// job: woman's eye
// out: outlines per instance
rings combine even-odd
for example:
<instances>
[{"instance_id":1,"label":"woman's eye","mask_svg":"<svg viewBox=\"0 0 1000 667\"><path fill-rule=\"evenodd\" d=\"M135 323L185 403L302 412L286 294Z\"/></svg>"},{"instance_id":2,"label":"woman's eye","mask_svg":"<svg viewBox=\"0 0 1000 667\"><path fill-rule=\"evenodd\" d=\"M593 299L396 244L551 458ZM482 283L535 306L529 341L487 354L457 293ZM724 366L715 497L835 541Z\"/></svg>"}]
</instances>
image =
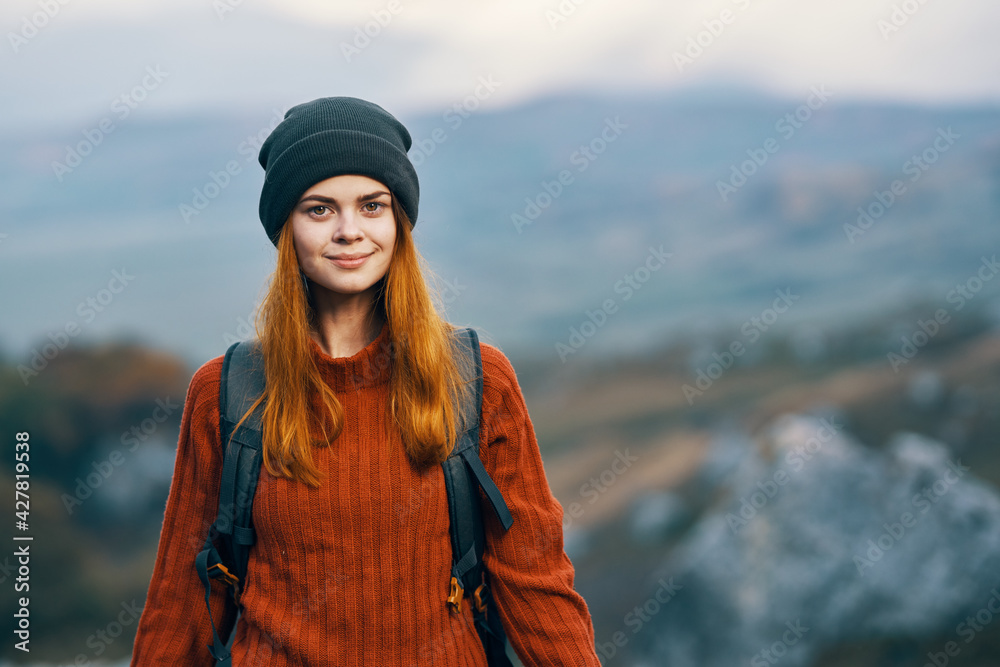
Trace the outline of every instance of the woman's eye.
<instances>
[{"instance_id":1,"label":"woman's eye","mask_svg":"<svg viewBox=\"0 0 1000 667\"><path fill-rule=\"evenodd\" d=\"M369 212L374 213L380 211L385 205L380 202L367 202L364 206L365 210Z\"/></svg>"},{"instance_id":2,"label":"woman's eye","mask_svg":"<svg viewBox=\"0 0 1000 667\"><path fill-rule=\"evenodd\" d=\"M328 207L321 205L309 208L309 212L318 215L322 215L324 211L328 210Z\"/></svg>"}]
</instances>

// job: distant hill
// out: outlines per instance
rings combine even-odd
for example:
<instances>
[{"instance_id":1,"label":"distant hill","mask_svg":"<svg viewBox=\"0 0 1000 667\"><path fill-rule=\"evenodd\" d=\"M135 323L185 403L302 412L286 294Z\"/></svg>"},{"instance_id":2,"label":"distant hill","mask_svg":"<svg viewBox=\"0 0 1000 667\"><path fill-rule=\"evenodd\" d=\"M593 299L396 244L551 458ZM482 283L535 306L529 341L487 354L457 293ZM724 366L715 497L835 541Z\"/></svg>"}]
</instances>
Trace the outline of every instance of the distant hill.
<instances>
[{"instance_id":1,"label":"distant hill","mask_svg":"<svg viewBox=\"0 0 1000 667\"><path fill-rule=\"evenodd\" d=\"M853 320L920 297L943 302L952 287L969 279L1000 242L1000 109L993 107L932 108L854 103L826 93L804 91L801 99L777 99L744 93L550 98L493 113L444 111L439 115L404 118L413 133L422 197L416 235L422 251L441 278L448 315L509 348L559 358L558 344L570 345L574 330L599 321L585 346L563 357L601 356L621 348L657 344L675 332L736 327L768 306L779 288L802 296L781 320L781 327L808 320L829 324ZM116 301L84 328L81 338L125 333L183 354L193 365L219 355L248 322L273 262L273 250L259 226L256 210L262 176L254 147L284 110L256 108L228 116L126 119L69 172L56 174L52 162L67 163L68 148L85 141L86 126L50 134L7 135L0 138L0 197L4 226L0 283L11 287L4 300L20 316L4 319L0 342L9 354L28 354L43 336L78 316L78 304L104 287L114 269L129 269L137 278ZM653 271L645 269L656 249L671 256ZM859 207L876 215L859 223ZM984 286L983 294L996 294L995 281Z\"/></svg>"}]
</instances>

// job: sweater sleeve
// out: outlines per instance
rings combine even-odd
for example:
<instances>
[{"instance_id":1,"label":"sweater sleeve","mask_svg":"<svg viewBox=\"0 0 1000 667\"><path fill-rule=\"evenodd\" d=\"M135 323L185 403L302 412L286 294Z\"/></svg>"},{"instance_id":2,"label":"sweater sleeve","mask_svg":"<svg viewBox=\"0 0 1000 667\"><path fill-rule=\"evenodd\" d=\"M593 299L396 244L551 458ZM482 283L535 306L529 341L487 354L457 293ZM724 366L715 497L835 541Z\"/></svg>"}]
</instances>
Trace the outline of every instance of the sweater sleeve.
<instances>
[{"instance_id":1,"label":"sweater sleeve","mask_svg":"<svg viewBox=\"0 0 1000 667\"><path fill-rule=\"evenodd\" d=\"M501 491L513 517L513 525L506 533L485 500L483 504L487 544L484 559L501 619L511 644L526 667L599 667L592 623L585 600L573 589L574 569L563 548L563 509L550 491L534 431L513 367L503 353L492 345L481 343L484 381L480 442L481 456L485 467Z\"/></svg>"},{"instance_id":2,"label":"sweater sleeve","mask_svg":"<svg viewBox=\"0 0 1000 667\"><path fill-rule=\"evenodd\" d=\"M207 648L211 641L211 626L205 602L204 589L195 568L195 556L201 551L216 514L222 462L219 428L219 388L223 356L206 363L194 373L186 395L176 456L152 577L138 626L131 661L131 666L207 667L215 663ZM221 584L213 584L212 608L217 627L223 616L226 594Z\"/></svg>"}]
</instances>

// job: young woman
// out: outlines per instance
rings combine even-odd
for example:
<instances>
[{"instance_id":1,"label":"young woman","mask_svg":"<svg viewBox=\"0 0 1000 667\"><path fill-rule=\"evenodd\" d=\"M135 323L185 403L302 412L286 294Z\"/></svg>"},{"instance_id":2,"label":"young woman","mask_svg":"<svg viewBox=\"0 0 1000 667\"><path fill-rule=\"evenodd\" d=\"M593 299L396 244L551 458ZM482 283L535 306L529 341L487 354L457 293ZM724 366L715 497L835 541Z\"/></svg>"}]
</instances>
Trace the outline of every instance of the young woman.
<instances>
[{"instance_id":1,"label":"young woman","mask_svg":"<svg viewBox=\"0 0 1000 667\"><path fill-rule=\"evenodd\" d=\"M291 108L263 145L258 158L266 173L259 209L262 223L277 251L276 268L256 325L268 377L263 416L264 454L252 514L257 540L251 551L232 652L233 665L423 666L428 665L486 667L467 595L459 613L447 604L452 554L444 476L440 464L455 445L456 416L452 400L464 387L450 352L451 325L438 316L410 232L416 220L419 191L416 173L406 154L412 140L406 128L380 106L352 97L319 98ZM506 532L484 502L485 564L500 617L514 650L526 666L598 666L591 620L585 602L573 589L574 570L562 547L562 509L548 488L534 432L513 367L499 348L482 343L483 390L479 455L510 510L514 523ZM211 665L212 628L194 561L217 514L223 448L219 428L221 355L195 371L185 401L177 455L153 574L134 645L132 665ZM219 625L226 592L213 586L211 607Z\"/></svg>"}]
</instances>

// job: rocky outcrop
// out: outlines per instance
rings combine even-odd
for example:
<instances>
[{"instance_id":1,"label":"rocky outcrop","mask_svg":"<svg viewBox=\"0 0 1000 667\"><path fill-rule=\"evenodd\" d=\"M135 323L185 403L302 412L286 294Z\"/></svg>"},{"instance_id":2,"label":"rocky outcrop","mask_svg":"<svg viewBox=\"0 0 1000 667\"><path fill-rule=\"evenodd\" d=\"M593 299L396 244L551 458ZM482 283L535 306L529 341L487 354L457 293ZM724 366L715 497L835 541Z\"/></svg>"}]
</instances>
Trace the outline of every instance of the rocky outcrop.
<instances>
[{"instance_id":1,"label":"rocky outcrop","mask_svg":"<svg viewBox=\"0 0 1000 667\"><path fill-rule=\"evenodd\" d=\"M983 609L1000 609L1000 496L993 487L976 479L976 470L954 456L945 446L914 434L899 434L881 451L854 442L837 418L787 415L775 421L758 441L718 438L701 473L701 485L716 492L716 499L649 581L673 582L674 590L667 601L646 607L644 622L620 638L631 643L628 653L644 655L644 664L680 667L810 665L825 648L886 637L917 641L937 637L954 640L959 651L991 622L1000 625L1000 615Z\"/></svg>"}]
</instances>

